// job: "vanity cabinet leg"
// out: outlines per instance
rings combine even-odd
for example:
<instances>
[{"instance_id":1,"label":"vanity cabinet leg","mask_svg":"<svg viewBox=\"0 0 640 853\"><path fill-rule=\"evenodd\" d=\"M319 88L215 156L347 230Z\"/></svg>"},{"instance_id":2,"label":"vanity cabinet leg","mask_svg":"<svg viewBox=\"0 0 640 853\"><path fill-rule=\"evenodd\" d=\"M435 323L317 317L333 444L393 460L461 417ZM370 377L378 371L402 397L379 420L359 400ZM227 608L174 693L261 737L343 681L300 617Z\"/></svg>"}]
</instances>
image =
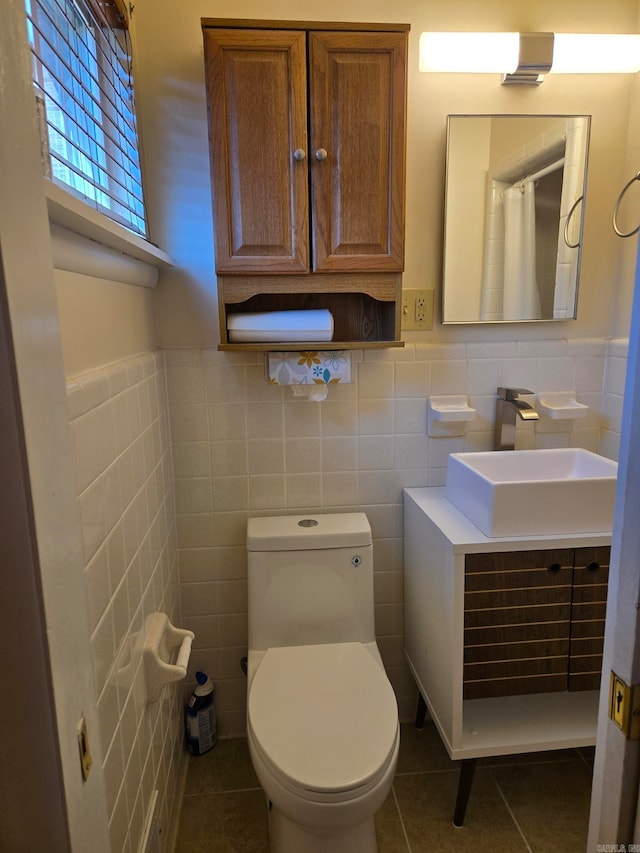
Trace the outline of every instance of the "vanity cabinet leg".
<instances>
[{"instance_id":1,"label":"vanity cabinet leg","mask_svg":"<svg viewBox=\"0 0 640 853\"><path fill-rule=\"evenodd\" d=\"M472 758L462 760L459 776L459 780L455 808L453 818L453 825L458 828L463 826L474 774L477 759Z\"/></svg>"},{"instance_id":2,"label":"vanity cabinet leg","mask_svg":"<svg viewBox=\"0 0 640 853\"><path fill-rule=\"evenodd\" d=\"M418 695L418 699L415 722L415 728L422 730L424 726L425 719L427 710L427 706L425 701L421 693L419 691Z\"/></svg>"}]
</instances>

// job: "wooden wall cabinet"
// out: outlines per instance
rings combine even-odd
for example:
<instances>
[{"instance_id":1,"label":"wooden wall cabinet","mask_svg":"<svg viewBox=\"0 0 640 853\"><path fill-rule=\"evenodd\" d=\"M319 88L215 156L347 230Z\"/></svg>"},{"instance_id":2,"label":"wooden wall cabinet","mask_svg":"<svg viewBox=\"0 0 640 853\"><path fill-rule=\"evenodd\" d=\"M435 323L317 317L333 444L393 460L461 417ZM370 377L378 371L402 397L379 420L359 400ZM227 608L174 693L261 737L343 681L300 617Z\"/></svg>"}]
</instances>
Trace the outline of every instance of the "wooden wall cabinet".
<instances>
[{"instance_id":1,"label":"wooden wall cabinet","mask_svg":"<svg viewBox=\"0 0 640 853\"><path fill-rule=\"evenodd\" d=\"M407 26L202 19L209 121L216 268L219 278L222 344L227 343L225 312L324 307L346 316L337 325L333 347L349 343L399 343L399 308L404 252L404 225ZM367 274L368 286L363 290L363 274Z\"/></svg>"},{"instance_id":2,"label":"wooden wall cabinet","mask_svg":"<svg viewBox=\"0 0 640 853\"><path fill-rule=\"evenodd\" d=\"M595 743L605 617L610 535L596 534L538 537L487 538L446 500L443 487L404 490L405 558L405 655L420 692L452 759L460 759L591 745Z\"/></svg>"}]
</instances>

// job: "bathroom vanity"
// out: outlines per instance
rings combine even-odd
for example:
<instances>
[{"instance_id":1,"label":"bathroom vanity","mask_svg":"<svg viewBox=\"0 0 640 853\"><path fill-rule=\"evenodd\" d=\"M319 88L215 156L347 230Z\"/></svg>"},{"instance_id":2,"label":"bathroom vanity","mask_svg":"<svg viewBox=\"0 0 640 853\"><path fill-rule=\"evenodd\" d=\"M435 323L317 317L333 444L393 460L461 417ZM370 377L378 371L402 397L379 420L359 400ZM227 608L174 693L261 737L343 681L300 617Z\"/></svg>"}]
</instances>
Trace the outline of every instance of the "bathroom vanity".
<instances>
[{"instance_id":1,"label":"bathroom vanity","mask_svg":"<svg viewBox=\"0 0 640 853\"><path fill-rule=\"evenodd\" d=\"M445 498L445 488L413 488L404 490L405 604L405 655L421 695L452 759L473 759L486 756L584 746L595 744L611 534L607 533L488 538Z\"/></svg>"}]
</instances>

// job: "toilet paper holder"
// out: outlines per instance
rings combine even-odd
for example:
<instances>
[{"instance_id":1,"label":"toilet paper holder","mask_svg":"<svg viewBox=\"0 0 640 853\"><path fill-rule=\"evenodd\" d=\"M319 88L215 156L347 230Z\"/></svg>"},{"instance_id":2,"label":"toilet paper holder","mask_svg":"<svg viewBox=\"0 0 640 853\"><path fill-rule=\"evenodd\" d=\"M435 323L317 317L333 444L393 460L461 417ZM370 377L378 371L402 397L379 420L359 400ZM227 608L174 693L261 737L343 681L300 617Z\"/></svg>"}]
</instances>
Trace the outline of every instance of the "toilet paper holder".
<instances>
[{"instance_id":1,"label":"toilet paper holder","mask_svg":"<svg viewBox=\"0 0 640 853\"><path fill-rule=\"evenodd\" d=\"M146 622L146 633L143 649L144 668L148 703L157 701L165 684L185 679L194 633L188 630L175 628L171 623L165 613L155 612L148 616Z\"/></svg>"}]
</instances>

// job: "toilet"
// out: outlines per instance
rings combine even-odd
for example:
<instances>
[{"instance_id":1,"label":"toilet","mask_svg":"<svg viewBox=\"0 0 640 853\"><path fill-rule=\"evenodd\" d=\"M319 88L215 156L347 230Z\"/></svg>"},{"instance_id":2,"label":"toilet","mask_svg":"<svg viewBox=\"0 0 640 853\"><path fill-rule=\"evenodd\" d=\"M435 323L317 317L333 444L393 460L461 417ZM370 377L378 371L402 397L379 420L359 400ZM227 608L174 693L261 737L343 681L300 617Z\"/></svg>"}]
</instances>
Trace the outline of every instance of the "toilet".
<instances>
[{"instance_id":1,"label":"toilet","mask_svg":"<svg viewBox=\"0 0 640 853\"><path fill-rule=\"evenodd\" d=\"M248 628L249 632L247 720L248 742L252 762L269 804L270 850L274 853L371 853L377 851L374 816L390 791L397 763L399 740L398 710L395 696L383 666L374 633L373 548L370 527L365 513L249 518L247 533L248 565Z\"/></svg>"}]
</instances>

